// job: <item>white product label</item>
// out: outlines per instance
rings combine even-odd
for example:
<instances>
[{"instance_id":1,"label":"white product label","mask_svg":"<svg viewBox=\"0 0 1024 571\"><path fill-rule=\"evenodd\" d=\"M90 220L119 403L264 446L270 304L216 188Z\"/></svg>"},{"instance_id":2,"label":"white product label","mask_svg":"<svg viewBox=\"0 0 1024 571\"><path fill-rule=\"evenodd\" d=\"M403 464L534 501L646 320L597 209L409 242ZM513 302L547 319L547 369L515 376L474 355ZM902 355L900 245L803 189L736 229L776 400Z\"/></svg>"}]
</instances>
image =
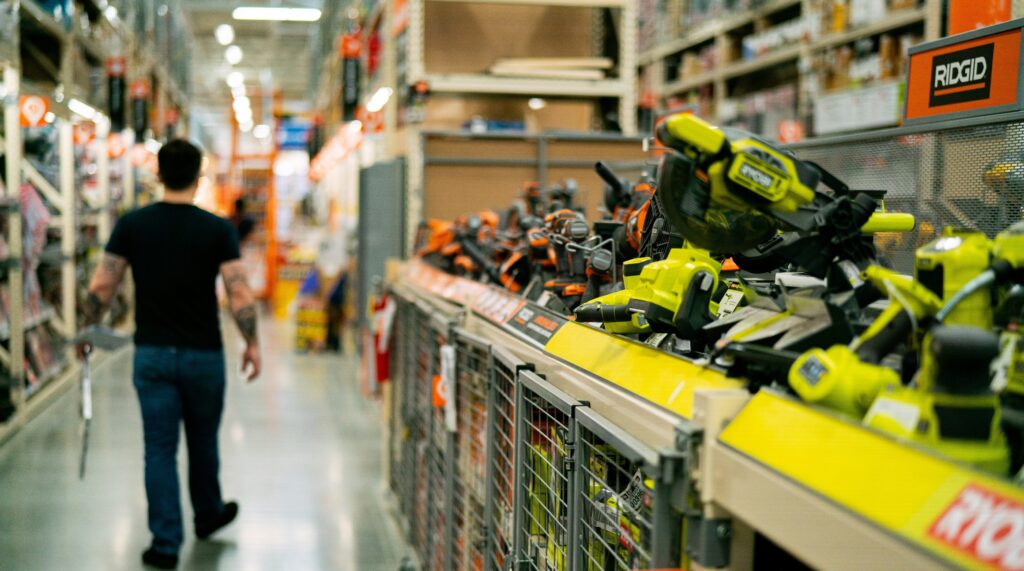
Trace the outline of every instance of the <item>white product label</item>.
<instances>
[{"instance_id":1,"label":"white product label","mask_svg":"<svg viewBox=\"0 0 1024 571\"><path fill-rule=\"evenodd\" d=\"M444 405L445 423L447 430L455 433L457 416L456 411L456 398L457 393L455 369L456 359L455 347L451 345L445 345L440 348L440 370L441 382L445 388L444 393L445 401Z\"/></svg>"},{"instance_id":2,"label":"white product label","mask_svg":"<svg viewBox=\"0 0 1024 571\"><path fill-rule=\"evenodd\" d=\"M724 295L718 306L718 317L721 318L734 312L744 298L743 292L739 290L729 289Z\"/></svg>"},{"instance_id":3,"label":"white product label","mask_svg":"<svg viewBox=\"0 0 1024 571\"><path fill-rule=\"evenodd\" d=\"M908 432L915 432L920 416L920 411L917 406L885 397L877 397L865 418L864 423L870 425L872 420L878 416L886 417L896 422Z\"/></svg>"}]
</instances>

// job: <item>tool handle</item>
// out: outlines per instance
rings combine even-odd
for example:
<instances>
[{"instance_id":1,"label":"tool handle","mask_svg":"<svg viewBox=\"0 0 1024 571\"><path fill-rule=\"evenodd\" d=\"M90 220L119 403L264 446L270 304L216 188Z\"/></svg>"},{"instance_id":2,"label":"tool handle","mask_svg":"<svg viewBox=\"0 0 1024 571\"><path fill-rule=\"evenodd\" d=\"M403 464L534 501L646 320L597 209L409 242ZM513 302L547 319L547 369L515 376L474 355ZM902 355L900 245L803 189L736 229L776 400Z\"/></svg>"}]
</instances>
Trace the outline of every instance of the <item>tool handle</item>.
<instances>
[{"instance_id":1,"label":"tool handle","mask_svg":"<svg viewBox=\"0 0 1024 571\"><path fill-rule=\"evenodd\" d=\"M596 172L602 179L607 184L618 191L620 193L625 193L627 190L623 182L605 162L601 161L597 161L594 168Z\"/></svg>"},{"instance_id":2,"label":"tool handle","mask_svg":"<svg viewBox=\"0 0 1024 571\"><path fill-rule=\"evenodd\" d=\"M907 339L913 328L913 322L907 311L902 309L891 314L892 318L886 323L871 337L862 340L855 350L860 359L866 363L877 364L888 354L892 352L900 343Z\"/></svg>"},{"instance_id":3,"label":"tool handle","mask_svg":"<svg viewBox=\"0 0 1024 571\"><path fill-rule=\"evenodd\" d=\"M623 322L629 322L632 318L632 313L629 309L628 305L616 305L597 303L593 303L578 307L575 311L576 321L589 323L596 322L606 323Z\"/></svg>"}]
</instances>

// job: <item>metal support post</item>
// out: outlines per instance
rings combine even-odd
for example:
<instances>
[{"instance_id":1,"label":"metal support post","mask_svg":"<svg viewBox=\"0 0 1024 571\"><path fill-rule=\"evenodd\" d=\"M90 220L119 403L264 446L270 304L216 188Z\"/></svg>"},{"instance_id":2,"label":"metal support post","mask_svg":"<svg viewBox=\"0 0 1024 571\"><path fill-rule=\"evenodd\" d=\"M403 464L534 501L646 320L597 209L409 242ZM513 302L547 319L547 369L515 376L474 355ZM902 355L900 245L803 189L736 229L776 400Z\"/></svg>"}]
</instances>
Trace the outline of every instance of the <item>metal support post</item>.
<instances>
[{"instance_id":1,"label":"metal support post","mask_svg":"<svg viewBox=\"0 0 1024 571\"><path fill-rule=\"evenodd\" d=\"M526 421L524 417L524 406L525 398L523 393L524 389L517 370L515 386L515 451L513 475L514 482L513 501L513 545L511 557L513 565L517 565L526 548L523 533L523 512L526 499L526 494L523 488L523 463L527 457L526 442Z\"/></svg>"},{"instance_id":2,"label":"metal support post","mask_svg":"<svg viewBox=\"0 0 1024 571\"><path fill-rule=\"evenodd\" d=\"M11 267L8 276L8 283L10 303L9 312L10 349L11 361L10 365L11 399L15 407L20 407L24 402L24 333L23 329L24 317L23 270L21 264L23 250L21 213L19 208L13 208L8 215L8 234L7 238L10 258L18 262ZM22 141L18 104L17 103L20 91L20 70L13 67L6 67L3 72L4 84L7 99L4 106L6 171L7 195L15 204L19 203L21 185Z\"/></svg>"},{"instance_id":3,"label":"metal support post","mask_svg":"<svg viewBox=\"0 0 1024 571\"><path fill-rule=\"evenodd\" d=\"M548 148L548 138L542 134L537 138L537 179L541 189L546 189L548 184L548 158L547 154Z\"/></svg>"},{"instance_id":4,"label":"metal support post","mask_svg":"<svg viewBox=\"0 0 1024 571\"><path fill-rule=\"evenodd\" d=\"M456 540L455 521L456 516L455 507L456 502L455 493L456 462L457 432L446 429L444 457L445 462L444 489L444 538L443 569L450 571L456 569L454 549ZM449 387L449 398L456 398L454 387ZM469 549L468 545L464 544L462 549Z\"/></svg>"},{"instance_id":5,"label":"metal support post","mask_svg":"<svg viewBox=\"0 0 1024 571\"><path fill-rule=\"evenodd\" d=\"M588 516L583 511L588 508L584 502L578 501L578 496L589 494L585 467L590 466L590 454L587 446L576 446L576 468L573 472L570 499L570 523L571 531L569 537L568 552L572 554L571 560L576 564L566 568L572 571L582 571L587 568L586 557L576 556L580 553L585 552L587 545L582 527L577 524ZM573 420L574 442L579 433L576 427L577 423Z\"/></svg>"},{"instance_id":6,"label":"metal support post","mask_svg":"<svg viewBox=\"0 0 1024 571\"><path fill-rule=\"evenodd\" d=\"M60 120L58 145L59 151L60 193L61 203L59 208L61 219L61 304L60 313L65 335L69 338L73 337L77 331L76 320L76 286L75 261L76 223L75 156L72 120Z\"/></svg>"},{"instance_id":7,"label":"metal support post","mask_svg":"<svg viewBox=\"0 0 1024 571\"><path fill-rule=\"evenodd\" d=\"M98 223L98 239L101 245L105 244L111 232L113 206L111 202L109 145L110 122L107 118L102 116L97 118L96 125L96 137L95 144L97 151L97 176L100 206L101 210Z\"/></svg>"},{"instance_id":8,"label":"metal support post","mask_svg":"<svg viewBox=\"0 0 1024 571\"><path fill-rule=\"evenodd\" d=\"M633 136L637 134L637 87L636 83L637 57L637 0L624 0L622 6L620 17L620 27L619 44L620 48L619 67L620 81L622 85L622 93L620 97L620 126L624 135Z\"/></svg>"},{"instance_id":9,"label":"metal support post","mask_svg":"<svg viewBox=\"0 0 1024 571\"><path fill-rule=\"evenodd\" d=\"M135 142L135 135L132 130L127 129L122 132L122 136L125 149L124 156L120 159L124 161L122 178L123 188L123 198L126 209L131 210L136 207L136 201L134 169L130 159L130 151Z\"/></svg>"},{"instance_id":10,"label":"metal support post","mask_svg":"<svg viewBox=\"0 0 1024 571\"><path fill-rule=\"evenodd\" d=\"M488 350L487 366L486 399L485 407L487 420L484 439L485 447L484 461L485 465L485 487L483 521L484 525L483 535L484 539L484 569L488 571L499 571L491 567L493 555L497 547L494 540L494 534L496 530L491 529L494 524L495 514L494 504L496 500L494 487L497 476L495 466L497 450L496 420L499 414L496 376L496 367L494 353Z\"/></svg>"},{"instance_id":11,"label":"metal support post","mask_svg":"<svg viewBox=\"0 0 1024 571\"><path fill-rule=\"evenodd\" d=\"M681 455L661 455L659 468L652 494L652 526L651 563L653 567L669 567L678 564L679 556L677 549L682 528L682 513L674 508L673 498L677 496L676 490L685 485L684 476L687 469L686 459Z\"/></svg>"}]
</instances>

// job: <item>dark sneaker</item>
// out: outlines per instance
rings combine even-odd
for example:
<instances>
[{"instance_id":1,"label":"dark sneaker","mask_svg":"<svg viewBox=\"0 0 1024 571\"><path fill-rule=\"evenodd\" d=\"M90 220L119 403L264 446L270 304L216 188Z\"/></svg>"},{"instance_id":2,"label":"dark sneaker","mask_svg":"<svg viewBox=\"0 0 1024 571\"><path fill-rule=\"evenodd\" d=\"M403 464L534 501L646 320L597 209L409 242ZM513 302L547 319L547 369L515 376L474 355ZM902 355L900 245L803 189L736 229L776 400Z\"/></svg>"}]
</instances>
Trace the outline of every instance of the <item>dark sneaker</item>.
<instances>
[{"instance_id":1,"label":"dark sneaker","mask_svg":"<svg viewBox=\"0 0 1024 571\"><path fill-rule=\"evenodd\" d=\"M161 569L176 569L178 562L178 556L174 554L170 554L158 552L151 548L142 553L142 560L145 565Z\"/></svg>"},{"instance_id":2,"label":"dark sneaker","mask_svg":"<svg viewBox=\"0 0 1024 571\"><path fill-rule=\"evenodd\" d=\"M237 502L228 502L224 504L224 508L219 518L209 523L196 523L196 534L199 539L207 539L215 533L232 522L237 516L239 510L239 506Z\"/></svg>"}]
</instances>

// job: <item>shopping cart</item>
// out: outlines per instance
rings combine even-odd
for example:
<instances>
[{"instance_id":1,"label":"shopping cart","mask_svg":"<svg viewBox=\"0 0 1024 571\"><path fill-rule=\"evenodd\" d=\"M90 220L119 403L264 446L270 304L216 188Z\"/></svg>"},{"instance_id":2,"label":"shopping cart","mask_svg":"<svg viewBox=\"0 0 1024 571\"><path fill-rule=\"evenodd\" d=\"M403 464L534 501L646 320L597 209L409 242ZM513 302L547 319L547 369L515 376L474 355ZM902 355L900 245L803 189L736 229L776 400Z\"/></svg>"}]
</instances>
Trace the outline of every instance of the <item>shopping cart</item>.
<instances>
[{"instance_id":1,"label":"shopping cart","mask_svg":"<svg viewBox=\"0 0 1024 571\"><path fill-rule=\"evenodd\" d=\"M90 326L73 339L73 343L82 347L82 365L80 389L80 414L82 422L82 441L79 471L79 477L83 480L86 471L88 447L92 415L92 396L90 358L92 351L96 349L110 351L116 350L128 343L129 339L119 335L109 328L94 326Z\"/></svg>"}]
</instances>

